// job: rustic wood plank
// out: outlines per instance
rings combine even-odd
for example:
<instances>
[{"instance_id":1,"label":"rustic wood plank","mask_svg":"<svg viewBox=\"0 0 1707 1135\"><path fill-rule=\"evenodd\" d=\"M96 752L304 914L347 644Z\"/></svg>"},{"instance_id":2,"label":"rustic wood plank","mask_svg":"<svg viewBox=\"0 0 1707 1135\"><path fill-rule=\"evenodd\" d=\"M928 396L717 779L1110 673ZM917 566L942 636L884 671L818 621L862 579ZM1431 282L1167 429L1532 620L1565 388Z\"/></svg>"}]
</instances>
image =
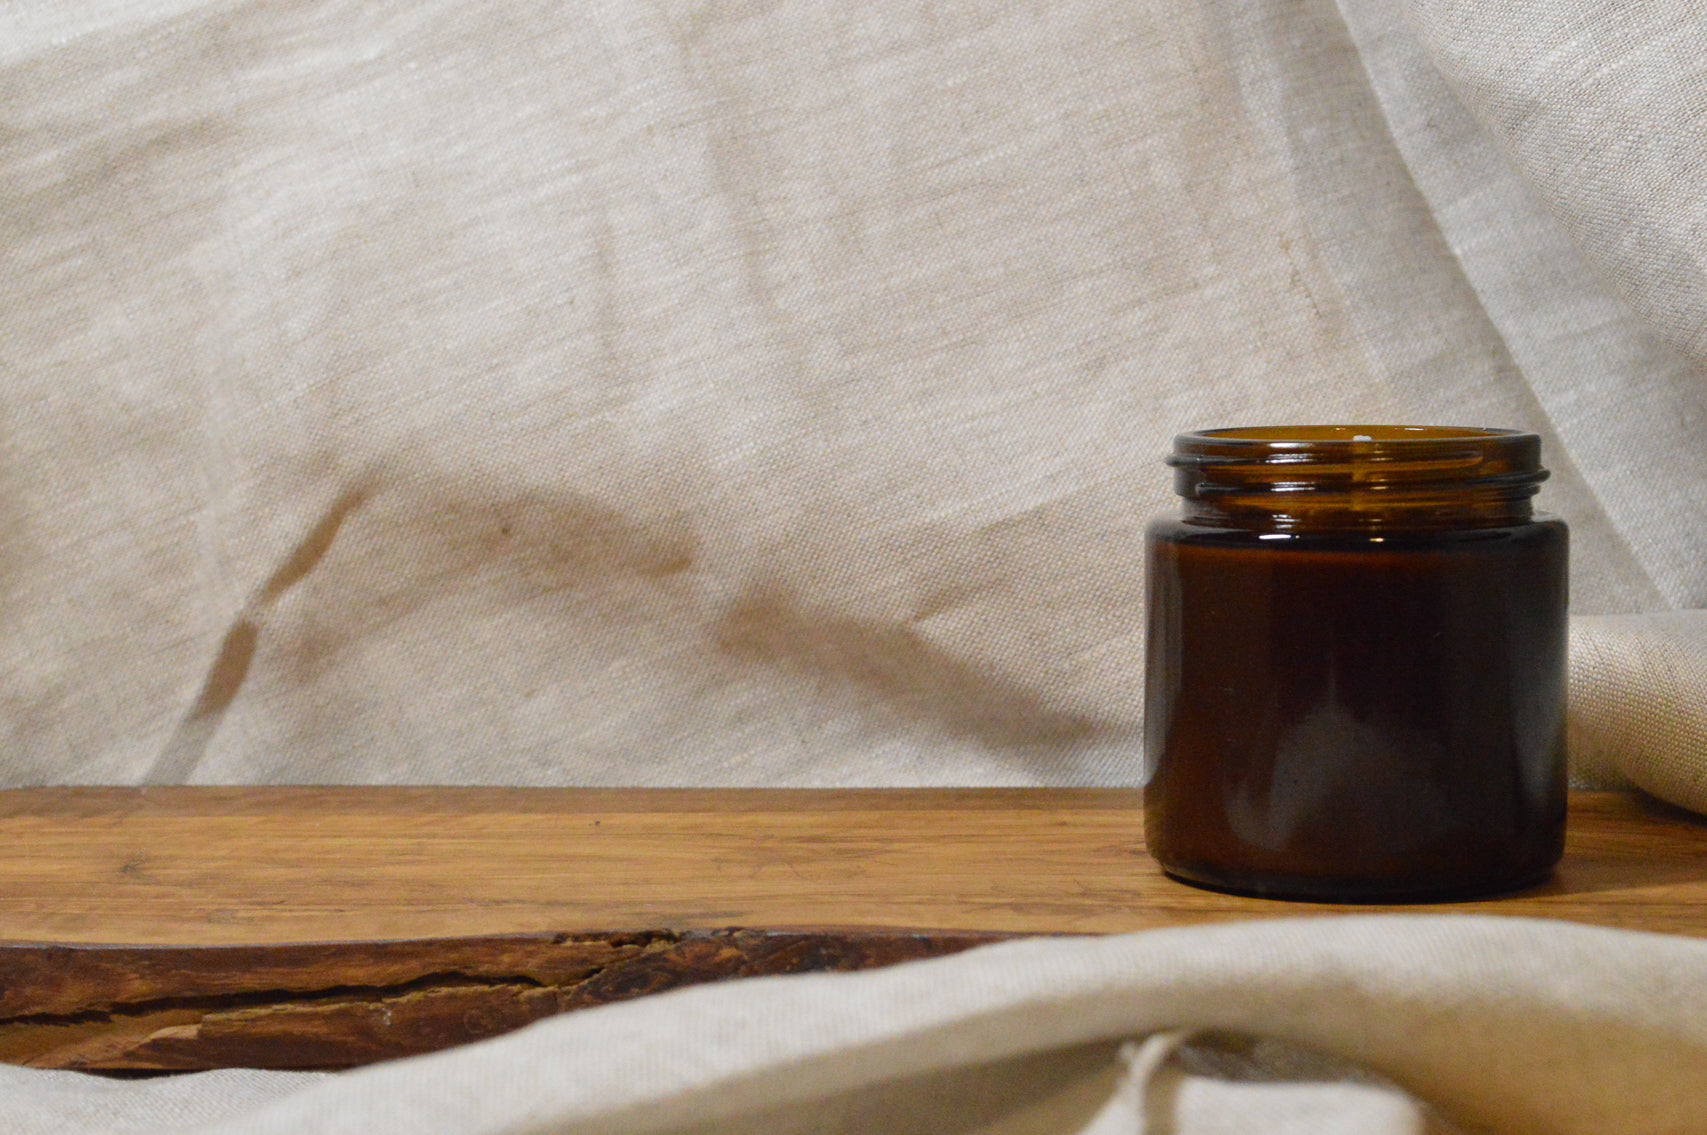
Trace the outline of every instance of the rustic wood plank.
<instances>
[{"instance_id":1,"label":"rustic wood plank","mask_svg":"<svg viewBox=\"0 0 1707 1135\"><path fill-rule=\"evenodd\" d=\"M1143 852L1138 794L1111 790L737 791L354 788L103 788L0 791L0 1060L49 1067L175 1069L217 1066L334 1067L425 1051L505 1031L553 1013L706 980L745 975L865 967L948 952L1013 934L1113 932L1244 918L1374 909L1239 898L1188 888L1165 878ZM1399 909L1517 914L1707 937L1707 822L1636 796L1576 794L1565 862L1553 880L1518 896Z\"/></svg>"}]
</instances>

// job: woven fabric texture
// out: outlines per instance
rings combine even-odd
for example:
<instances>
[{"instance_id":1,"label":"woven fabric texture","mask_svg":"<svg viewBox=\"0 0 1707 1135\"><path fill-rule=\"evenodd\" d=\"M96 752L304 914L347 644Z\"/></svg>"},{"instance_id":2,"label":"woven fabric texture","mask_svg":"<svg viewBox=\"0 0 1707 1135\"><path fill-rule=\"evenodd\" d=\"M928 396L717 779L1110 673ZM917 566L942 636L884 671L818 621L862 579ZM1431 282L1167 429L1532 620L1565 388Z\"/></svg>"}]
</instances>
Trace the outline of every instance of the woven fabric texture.
<instances>
[{"instance_id":1,"label":"woven fabric texture","mask_svg":"<svg viewBox=\"0 0 1707 1135\"><path fill-rule=\"evenodd\" d=\"M0 156L7 257L0 349L4 377L0 783L1127 784L1140 774L1143 523L1175 508L1159 458L1178 429L1263 420L1412 420L1538 429L1555 475L1541 500L1573 525L1575 610L1623 615L1706 605L1707 401L1687 333L1651 314L1688 284L1629 256L1684 263L1701 230L1683 206L1700 73L1670 7L1650 22L1596 8L1506 38L1496 9L1419 7L1416 35L1391 3L1257 0L1008 7L599 5L571 18L559 6L141 1L73 6L6 5L0 58L8 121ZM1628 207L1648 173L1597 147L1597 121L1638 159L1674 170L1637 231ZM1531 152L1623 173L1579 185L1525 165ZM1632 98L1665 145L1628 142ZM1530 90L1558 114L1517 114Z\"/></svg>"}]
</instances>

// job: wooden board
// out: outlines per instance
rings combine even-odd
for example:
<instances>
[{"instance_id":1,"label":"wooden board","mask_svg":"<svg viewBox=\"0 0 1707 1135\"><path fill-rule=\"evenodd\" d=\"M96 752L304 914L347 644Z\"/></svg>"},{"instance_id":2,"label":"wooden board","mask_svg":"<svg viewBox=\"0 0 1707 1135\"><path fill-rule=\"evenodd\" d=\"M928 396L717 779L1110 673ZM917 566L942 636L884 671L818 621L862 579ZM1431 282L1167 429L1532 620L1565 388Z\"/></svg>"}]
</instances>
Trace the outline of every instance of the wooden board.
<instances>
[{"instance_id":1,"label":"wooden board","mask_svg":"<svg viewBox=\"0 0 1707 1135\"><path fill-rule=\"evenodd\" d=\"M1143 852L1138 794L1111 790L744 791L352 788L22 789L0 793L0 1060L37 1066L101 1069L184 1069L220 1066L338 1067L460 1044L567 1010L727 976L873 967L1021 934L1105 933L1237 919L1365 910L1464 911L1558 918L1617 927L1707 936L1707 823L1644 799L1597 793L1574 796L1566 860L1553 880L1523 894L1478 902L1392 908L1330 906L1237 898L1171 882Z\"/></svg>"}]
</instances>

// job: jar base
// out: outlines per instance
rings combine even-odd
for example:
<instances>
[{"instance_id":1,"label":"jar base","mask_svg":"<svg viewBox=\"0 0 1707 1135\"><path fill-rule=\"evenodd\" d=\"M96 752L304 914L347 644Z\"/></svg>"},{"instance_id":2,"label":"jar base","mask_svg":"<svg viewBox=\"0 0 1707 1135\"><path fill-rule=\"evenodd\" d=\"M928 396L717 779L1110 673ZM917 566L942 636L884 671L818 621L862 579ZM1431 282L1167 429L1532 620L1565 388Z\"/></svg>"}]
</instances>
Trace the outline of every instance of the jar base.
<instances>
[{"instance_id":1,"label":"jar base","mask_svg":"<svg viewBox=\"0 0 1707 1135\"><path fill-rule=\"evenodd\" d=\"M1283 901L1346 904L1421 904L1493 899L1534 888L1552 877L1555 865L1520 875L1483 880L1440 882L1390 881L1299 876L1238 876L1162 864L1163 872L1172 880L1205 890L1239 896Z\"/></svg>"}]
</instances>

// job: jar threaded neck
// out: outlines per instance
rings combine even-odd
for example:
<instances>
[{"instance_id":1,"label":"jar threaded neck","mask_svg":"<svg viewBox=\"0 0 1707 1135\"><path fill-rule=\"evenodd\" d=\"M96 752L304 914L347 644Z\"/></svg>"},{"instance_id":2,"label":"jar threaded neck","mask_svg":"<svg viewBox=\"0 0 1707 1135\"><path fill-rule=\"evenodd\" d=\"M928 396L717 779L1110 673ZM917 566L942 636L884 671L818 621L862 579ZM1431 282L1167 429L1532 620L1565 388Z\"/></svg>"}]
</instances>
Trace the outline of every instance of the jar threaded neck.
<instances>
[{"instance_id":1,"label":"jar threaded neck","mask_svg":"<svg viewBox=\"0 0 1707 1135\"><path fill-rule=\"evenodd\" d=\"M1540 465L1540 436L1515 430L1424 426L1334 425L1232 428L1208 430L1177 436L1167 463L1175 468L1175 490L1186 502L1184 519L1189 523L1292 530L1481 527L1521 523L1532 518L1532 499L1549 472Z\"/></svg>"}]
</instances>

